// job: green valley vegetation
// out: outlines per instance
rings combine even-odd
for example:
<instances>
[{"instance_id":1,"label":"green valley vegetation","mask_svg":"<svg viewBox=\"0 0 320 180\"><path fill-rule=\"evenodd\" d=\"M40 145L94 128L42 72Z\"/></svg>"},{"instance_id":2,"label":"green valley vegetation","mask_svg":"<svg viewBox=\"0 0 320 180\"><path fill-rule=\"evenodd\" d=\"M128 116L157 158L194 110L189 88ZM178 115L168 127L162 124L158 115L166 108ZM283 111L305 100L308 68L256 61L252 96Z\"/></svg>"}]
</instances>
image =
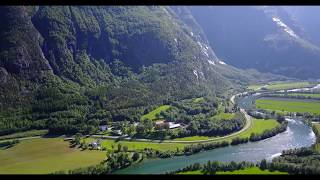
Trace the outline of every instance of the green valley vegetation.
<instances>
[{"instance_id":1,"label":"green valley vegetation","mask_svg":"<svg viewBox=\"0 0 320 180\"><path fill-rule=\"evenodd\" d=\"M216 172L216 175L285 175L289 173L285 172L275 171L266 170L262 170L258 167L251 167L247 168L238 170L230 171L220 171ZM195 170L197 171L191 171L181 172L177 174L186 175L202 175L205 173L199 170Z\"/></svg>"},{"instance_id":2,"label":"green valley vegetation","mask_svg":"<svg viewBox=\"0 0 320 180\"><path fill-rule=\"evenodd\" d=\"M215 161L209 161L205 164L201 164L197 163L193 164L181 169L171 172L168 174L188 175L196 174L201 175L227 175L248 174L260 174L260 175L264 174L268 175L269 174L278 175L282 175L289 174L286 172L282 172L275 170L271 169L267 169L265 160L262 160L262 161L256 164L248 162L241 162L237 163L235 162L223 163Z\"/></svg>"},{"instance_id":3,"label":"green valley vegetation","mask_svg":"<svg viewBox=\"0 0 320 180\"><path fill-rule=\"evenodd\" d=\"M320 94L315 92L311 92L297 93L290 92L287 92L283 93L277 93L265 95L265 97L277 97L286 98L303 99L315 99L320 100Z\"/></svg>"},{"instance_id":4,"label":"green valley vegetation","mask_svg":"<svg viewBox=\"0 0 320 180\"><path fill-rule=\"evenodd\" d=\"M313 85L309 82L287 82L289 83L283 82L279 82L275 83L271 83L266 86L266 89L271 90L276 90L293 89L298 88L309 87Z\"/></svg>"},{"instance_id":5,"label":"green valley vegetation","mask_svg":"<svg viewBox=\"0 0 320 180\"><path fill-rule=\"evenodd\" d=\"M260 109L264 109L273 111L294 112L298 112L302 113L307 112L316 114L320 114L320 101L312 100L303 100L283 98L261 98L256 100L256 107Z\"/></svg>"},{"instance_id":6,"label":"green valley vegetation","mask_svg":"<svg viewBox=\"0 0 320 180\"><path fill-rule=\"evenodd\" d=\"M271 83L263 84L257 84L249 85L247 88L247 89L256 91L259 90L283 90L299 88L310 87L314 85L313 83L307 82L269 82Z\"/></svg>"},{"instance_id":7,"label":"green valley vegetation","mask_svg":"<svg viewBox=\"0 0 320 180\"><path fill-rule=\"evenodd\" d=\"M136 151L140 152L147 149L153 149L153 150L165 152L166 151L175 151L178 149L182 150L186 144L178 143L168 143L162 142L164 143L158 142L147 142L149 141L144 142L132 140L133 141L127 140L112 140L102 139L101 142L101 146L102 148L106 148L108 150L116 150L120 144L121 147L126 146L128 149L128 151L132 151L132 152ZM94 141L97 139L91 138L86 138L88 139L84 139L86 143L90 144L89 143Z\"/></svg>"},{"instance_id":8,"label":"green valley vegetation","mask_svg":"<svg viewBox=\"0 0 320 180\"><path fill-rule=\"evenodd\" d=\"M4 75L5 83L1 83L0 90L0 135L7 135L13 133L37 129L48 129L50 134L74 134L78 132L84 134L92 134L98 131L97 125L109 122L124 121L139 122L143 115L170 101L177 101L194 98L195 103L201 103L204 95L222 100L226 98L228 94L240 89L240 85L234 83L234 77L241 77L243 82L254 82L255 78L249 74L235 68L213 66L208 63L206 55L201 53L201 48L198 44L186 31L192 30L187 25L182 27L183 23L172 14L167 12L171 8L155 7L112 7L108 8L96 7L72 7L43 6L39 7L1 7L1 19L4 25L0 32L2 38L0 52L0 73ZM23 58L17 59L14 55L20 53ZM228 70L228 77L222 74ZM15 13L22 16L10 16Z\"/></svg>"},{"instance_id":9,"label":"green valley vegetation","mask_svg":"<svg viewBox=\"0 0 320 180\"><path fill-rule=\"evenodd\" d=\"M149 119L150 120L157 120L162 118L164 117L161 117L160 113L166 111L170 108L172 107L169 105L163 105L161 106L160 106L150 112L146 114L141 117L141 120Z\"/></svg>"}]
</instances>

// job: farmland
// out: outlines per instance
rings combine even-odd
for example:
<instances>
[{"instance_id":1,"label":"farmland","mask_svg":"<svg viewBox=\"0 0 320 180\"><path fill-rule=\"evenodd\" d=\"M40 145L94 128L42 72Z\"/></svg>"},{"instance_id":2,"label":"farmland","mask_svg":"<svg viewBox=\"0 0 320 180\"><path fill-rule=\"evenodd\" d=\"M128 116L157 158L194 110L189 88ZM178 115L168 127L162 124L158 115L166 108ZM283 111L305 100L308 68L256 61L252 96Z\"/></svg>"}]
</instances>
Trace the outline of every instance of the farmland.
<instances>
[{"instance_id":1,"label":"farmland","mask_svg":"<svg viewBox=\"0 0 320 180\"><path fill-rule=\"evenodd\" d=\"M267 89L268 90L279 90L292 89L299 88L308 87L312 85L310 82L272 82L270 83L265 85L261 84L257 84L249 85L247 88L247 89L256 91L261 89L263 87Z\"/></svg>"},{"instance_id":2,"label":"farmland","mask_svg":"<svg viewBox=\"0 0 320 180\"><path fill-rule=\"evenodd\" d=\"M287 83L276 83L267 85L266 88L269 90L280 90L289 89L300 88L307 87L311 85L311 83L307 82L291 82Z\"/></svg>"},{"instance_id":3,"label":"farmland","mask_svg":"<svg viewBox=\"0 0 320 180\"><path fill-rule=\"evenodd\" d=\"M305 93L291 93L287 95L292 96L299 96L306 97L309 98L307 97L314 98L320 98L320 94Z\"/></svg>"},{"instance_id":4,"label":"farmland","mask_svg":"<svg viewBox=\"0 0 320 180\"><path fill-rule=\"evenodd\" d=\"M112 147L116 149L118 146L118 144L121 144L123 146L127 146L129 151L140 151L145 149L146 148L151 148L155 150L162 151L176 151L178 147L181 151L183 149L186 144L174 143L169 143L153 142L149 142L131 141L118 141L106 139L104 140L102 140L102 147L104 147L108 149L112 149ZM88 138L87 137L86 142L90 142L94 140L92 138Z\"/></svg>"},{"instance_id":5,"label":"farmland","mask_svg":"<svg viewBox=\"0 0 320 180\"><path fill-rule=\"evenodd\" d=\"M256 107L259 109L273 110L277 110L289 112L298 112L302 113L307 112L316 114L320 114L320 101L311 101L301 100L297 100L282 98L261 98L256 100Z\"/></svg>"},{"instance_id":6,"label":"farmland","mask_svg":"<svg viewBox=\"0 0 320 180\"><path fill-rule=\"evenodd\" d=\"M248 168L241 170L236 170L231 172L231 171L222 172L218 172L215 174L222 175L226 174L235 175L239 175L243 174L241 175L249 174L247 175L252 174L259 174L263 175L261 174L272 175L270 174L276 175L280 174L285 175L283 174L288 174L287 172L283 172L275 171L272 172L268 170L262 170L258 167L250 167L252 168Z\"/></svg>"},{"instance_id":7,"label":"farmland","mask_svg":"<svg viewBox=\"0 0 320 180\"><path fill-rule=\"evenodd\" d=\"M239 137L244 138L250 137L251 133L260 134L262 134L265 130L269 130L274 128L278 126L279 124L276 120L272 119L266 120L262 120L253 118L253 128L250 129L239 135Z\"/></svg>"},{"instance_id":8,"label":"farmland","mask_svg":"<svg viewBox=\"0 0 320 180\"><path fill-rule=\"evenodd\" d=\"M50 173L61 170L69 170L77 168L91 166L99 163L106 157L105 152L99 151L80 151L79 149L71 148L69 146L69 142L64 141L63 138L36 138L38 139L23 140L18 144L8 149L0 149L0 160L1 164L0 169L0 174L45 174Z\"/></svg>"},{"instance_id":9,"label":"farmland","mask_svg":"<svg viewBox=\"0 0 320 180\"><path fill-rule=\"evenodd\" d=\"M146 114L141 117L141 120L148 119L152 120L156 120L158 119L157 114L160 114L161 111L165 111L169 109L170 108L172 107L169 105L162 105L152 111Z\"/></svg>"},{"instance_id":10,"label":"farmland","mask_svg":"<svg viewBox=\"0 0 320 180\"><path fill-rule=\"evenodd\" d=\"M236 114L234 113L226 113L223 112L219 113L216 115L212 117L212 119L223 120L228 120L232 119L236 117Z\"/></svg>"},{"instance_id":11,"label":"farmland","mask_svg":"<svg viewBox=\"0 0 320 180\"><path fill-rule=\"evenodd\" d=\"M191 137L176 138L173 140L182 141L189 141L204 140L208 140L212 137L204 136L189 136Z\"/></svg>"},{"instance_id":12,"label":"farmland","mask_svg":"<svg viewBox=\"0 0 320 180\"><path fill-rule=\"evenodd\" d=\"M48 130L29 130L31 131L20 132L8 135L2 136L0 136L0 141L8 139L21 138L25 137L38 136L42 136L47 134L48 132Z\"/></svg>"}]
</instances>

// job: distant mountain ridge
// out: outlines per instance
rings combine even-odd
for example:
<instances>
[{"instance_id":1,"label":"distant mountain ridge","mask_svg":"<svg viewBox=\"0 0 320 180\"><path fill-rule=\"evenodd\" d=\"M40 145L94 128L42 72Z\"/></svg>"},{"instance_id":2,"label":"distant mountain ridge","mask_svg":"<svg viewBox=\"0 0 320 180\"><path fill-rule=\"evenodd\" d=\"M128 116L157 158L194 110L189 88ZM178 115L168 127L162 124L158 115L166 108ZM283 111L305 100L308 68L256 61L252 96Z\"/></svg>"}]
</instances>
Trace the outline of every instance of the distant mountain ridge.
<instances>
[{"instance_id":1,"label":"distant mountain ridge","mask_svg":"<svg viewBox=\"0 0 320 180\"><path fill-rule=\"evenodd\" d=\"M307 34L300 25L283 7L256 6L228 6L194 7L190 6L188 8L194 18L203 30L216 54L219 58L231 65L241 68L253 68L263 72L269 72L297 78L307 79L311 78L316 79L320 78L320 72L317 70L320 66L320 48L314 43L307 38Z\"/></svg>"}]
</instances>

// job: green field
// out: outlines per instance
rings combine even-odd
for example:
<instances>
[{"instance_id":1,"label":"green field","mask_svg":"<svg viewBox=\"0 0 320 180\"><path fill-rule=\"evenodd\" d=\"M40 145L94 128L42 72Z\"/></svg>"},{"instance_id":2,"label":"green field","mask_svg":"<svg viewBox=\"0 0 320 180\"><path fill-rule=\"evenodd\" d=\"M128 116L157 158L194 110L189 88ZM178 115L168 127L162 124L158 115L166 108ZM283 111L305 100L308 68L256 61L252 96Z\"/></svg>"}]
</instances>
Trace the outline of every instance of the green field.
<instances>
[{"instance_id":1,"label":"green field","mask_svg":"<svg viewBox=\"0 0 320 180\"><path fill-rule=\"evenodd\" d=\"M270 83L265 85L261 84L257 84L249 85L247 88L247 89L256 91L261 89L264 85L268 90L278 90L293 89L297 88L310 87L308 86L313 85L309 82L272 82Z\"/></svg>"},{"instance_id":2,"label":"green field","mask_svg":"<svg viewBox=\"0 0 320 180\"><path fill-rule=\"evenodd\" d=\"M195 171L190 171L180 172L176 174L183 175L203 175L203 172L201 170L197 170Z\"/></svg>"},{"instance_id":3,"label":"green field","mask_svg":"<svg viewBox=\"0 0 320 180\"><path fill-rule=\"evenodd\" d=\"M311 101L309 102L305 100L303 101L299 100L295 100L283 98L274 99L276 98L270 99L266 98L256 99L256 106L258 109L275 110L291 112L301 112L299 113L307 112L311 113L320 114L320 101Z\"/></svg>"},{"instance_id":4,"label":"green field","mask_svg":"<svg viewBox=\"0 0 320 180\"><path fill-rule=\"evenodd\" d=\"M242 175L250 174L271 175L285 175L289 174L287 172L283 172L275 171L272 172L268 170L262 170L258 167L250 167L252 168L247 168L242 170L228 171L224 171L226 172L221 171L216 173L218 175ZM191 171L181 172L177 174L186 175L200 175L205 174L202 171L198 170L194 171Z\"/></svg>"},{"instance_id":5,"label":"green field","mask_svg":"<svg viewBox=\"0 0 320 180\"><path fill-rule=\"evenodd\" d=\"M316 94L306 93L291 93L287 95L292 96L300 96L314 98L320 98L320 94Z\"/></svg>"},{"instance_id":6,"label":"green field","mask_svg":"<svg viewBox=\"0 0 320 180\"><path fill-rule=\"evenodd\" d=\"M265 120L261 119L257 119L253 118L253 126L252 128L248 130L243 133L242 133L237 137L244 138L249 138L252 132L253 133L258 134L262 134L265 130L269 130L274 128L280 125L277 121L273 119Z\"/></svg>"},{"instance_id":7,"label":"green field","mask_svg":"<svg viewBox=\"0 0 320 180\"><path fill-rule=\"evenodd\" d=\"M307 87L311 85L311 83L307 82L291 82L287 83L276 83L267 85L266 88L269 90L280 90L291 89L300 88Z\"/></svg>"},{"instance_id":8,"label":"green field","mask_svg":"<svg viewBox=\"0 0 320 180\"><path fill-rule=\"evenodd\" d=\"M258 90L263 86L265 85L254 84L256 85L249 85L247 88L247 89L256 91L257 90Z\"/></svg>"},{"instance_id":9,"label":"green field","mask_svg":"<svg viewBox=\"0 0 320 180\"><path fill-rule=\"evenodd\" d=\"M38 136L42 136L48 133L48 130L29 130L31 131L20 132L8 135L2 136L0 136L0 141L2 140L9 139L20 138L27 137Z\"/></svg>"},{"instance_id":10,"label":"green field","mask_svg":"<svg viewBox=\"0 0 320 180\"><path fill-rule=\"evenodd\" d=\"M158 119L156 115L159 114L160 114L161 111L165 111L169 109L170 108L172 107L169 105L162 105L160 106L154 110L150 112L149 113L142 116L141 119L141 120L148 119L152 120L156 120Z\"/></svg>"},{"instance_id":11,"label":"green field","mask_svg":"<svg viewBox=\"0 0 320 180\"><path fill-rule=\"evenodd\" d=\"M272 172L268 170L262 170L258 167L252 167L250 168L245 168L247 169L233 171L219 172L215 173L218 175L224 175L228 174L235 175L239 175L244 174L242 175L251 174L259 174L263 175L261 174L270 175L278 175L282 174L283 175L288 174L287 172L283 172L275 171Z\"/></svg>"},{"instance_id":12,"label":"green field","mask_svg":"<svg viewBox=\"0 0 320 180\"><path fill-rule=\"evenodd\" d=\"M0 151L0 174L42 174L51 173L55 171L63 170L67 170L94 165L99 163L106 157L105 152L99 151L80 151L79 149L69 148L69 142L64 141L63 138L36 138L38 139L23 140L18 144L8 149L3 150L2 148Z\"/></svg>"},{"instance_id":13,"label":"green field","mask_svg":"<svg viewBox=\"0 0 320 180\"><path fill-rule=\"evenodd\" d=\"M155 150L164 151L176 151L178 147L181 151L183 149L186 144L174 143L166 143L148 142L130 141L118 141L118 142L114 140L104 139L106 140L102 140L102 147L104 147L108 149L112 149L112 145L114 145L114 149L117 149L119 143L123 146L127 146L129 151L139 150L143 150L146 148L151 148ZM94 140L92 138L88 138L87 137L86 142L90 142Z\"/></svg>"},{"instance_id":14,"label":"green field","mask_svg":"<svg viewBox=\"0 0 320 180\"><path fill-rule=\"evenodd\" d=\"M203 140L207 140L213 137L205 136L189 136L191 137L176 138L173 140L181 141L179 140L184 141L190 141Z\"/></svg>"},{"instance_id":15,"label":"green field","mask_svg":"<svg viewBox=\"0 0 320 180\"><path fill-rule=\"evenodd\" d=\"M198 98L196 98L192 101L195 103L203 102L205 99L202 97Z\"/></svg>"},{"instance_id":16,"label":"green field","mask_svg":"<svg viewBox=\"0 0 320 180\"><path fill-rule=\"evenodd\" d=\"M212 119L223 120L230 120L235 118L236 116L236 114L234 113L226 113L223 112L219 113L216 115L212 117Z\"/></svg>"}]
</instances>

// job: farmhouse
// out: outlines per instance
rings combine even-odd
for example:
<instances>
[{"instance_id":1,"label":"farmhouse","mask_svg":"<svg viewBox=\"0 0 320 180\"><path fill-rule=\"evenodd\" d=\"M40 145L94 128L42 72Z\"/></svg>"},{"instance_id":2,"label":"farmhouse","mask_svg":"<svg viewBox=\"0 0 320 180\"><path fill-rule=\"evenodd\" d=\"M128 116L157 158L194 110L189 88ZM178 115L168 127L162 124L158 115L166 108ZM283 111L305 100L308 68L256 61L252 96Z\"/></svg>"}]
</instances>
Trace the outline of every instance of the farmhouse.
<instances>
[{"instance_id":1,"label":"farmhouse","mask_svg":"<svg viewBox=\"0 0 320 180\"><path fill-rule=\"evenodd\" d=\"M123 134L121 130L114 130L113 133L114 134L118 136L124 135Z\"/></svg>"},{"instance_id":2,"label":"farmhouse","mask_svg":"<svg viewBox=\"0 0 320 180\"><path fill-rule=\"evenodd\" d=\"M100 125L99 128L100 131L106 131L108 128L108 126L106 125Z\"/></svg>"},{"instance_id":3,"label":"farmhouse","mask_svg":"<svg viewBox=\"0 0 320 180\"><path fill-rule=\"evenodd\" d=\"M156 124L156 128L161 129L161 128L165 128L172 129L180 127L181 125L177 123L177 124L173 122L168 122L163 120L161 121L157 121Z\"/></svg>"},{"instance_id":4,"label":"farmhouse","mask_svg":"<svg viewBox=\"0 0 320 180\"><path fill-rule=\"evenodd\" d=\"M100 149L100 142L96 141L92 142L89 144L89 148L90 147L94 149Z\"/></svg>"},{"instance_id":5,"label":"farmhouse","mask_svg":"<svg viewBox=\"0 0 320 180\"><path fill-rule=\"evenodd\" d=\"M172 129L177 128L181 126L179 123L176 124L172 122L168 122L169 126L169 129Z\"/></svg>"}]
</instances>

